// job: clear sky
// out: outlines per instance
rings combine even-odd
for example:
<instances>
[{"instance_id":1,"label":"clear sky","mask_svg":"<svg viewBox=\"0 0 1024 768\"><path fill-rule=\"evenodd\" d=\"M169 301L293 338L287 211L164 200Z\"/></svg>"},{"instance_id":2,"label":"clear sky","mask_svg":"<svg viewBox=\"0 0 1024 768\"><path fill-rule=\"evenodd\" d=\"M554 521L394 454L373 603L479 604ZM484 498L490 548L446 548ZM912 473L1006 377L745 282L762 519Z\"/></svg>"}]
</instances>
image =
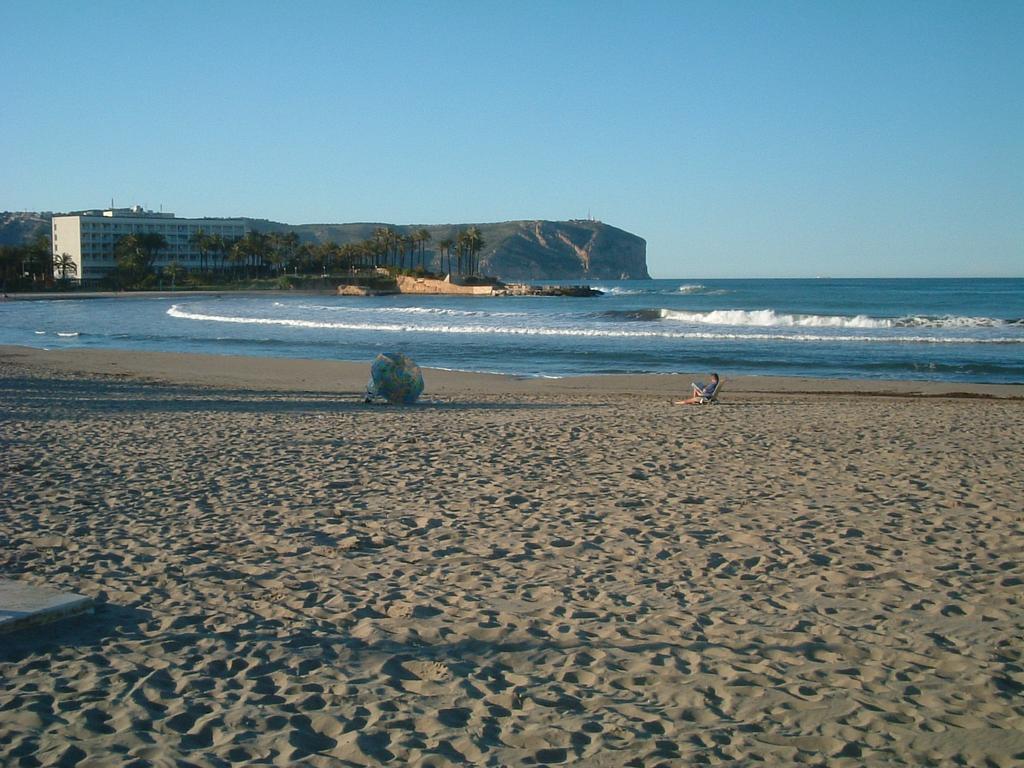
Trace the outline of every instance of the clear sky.
<instances>
[{"instance_id":1,"label":"clear sky","mask_svg":"<svg viewBox=\"0 0 1024 768\"><path fill-rule=\"evenodd\" d=\"M367 221L412 224L593 217L647 238L649 267L654 277L1024 275L1024 1L668 2L536 1L324 2L46 2L0 0L0 143L0 210L67 210L137 203L187 216L251 216L292 223Z\"/></svg>"}]
</instances>

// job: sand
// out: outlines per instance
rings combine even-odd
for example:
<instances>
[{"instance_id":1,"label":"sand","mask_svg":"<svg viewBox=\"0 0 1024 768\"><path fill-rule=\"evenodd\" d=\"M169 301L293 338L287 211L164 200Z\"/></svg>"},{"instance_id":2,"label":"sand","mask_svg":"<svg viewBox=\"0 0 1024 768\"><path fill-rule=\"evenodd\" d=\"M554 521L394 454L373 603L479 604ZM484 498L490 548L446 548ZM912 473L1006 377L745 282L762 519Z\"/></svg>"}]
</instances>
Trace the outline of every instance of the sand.
<instances>
[{"instance_id":1,"label":"sand","mask_svg":"<svg viewBox=\"0 0 1024 768\"><path fill-rule=\"evenodd\" d=\"M360 404L366 365L0 348L0 575L96 598L96 614L0 638L0 765L592 765L1012 765L1024 760L1024 564L1022 558L1024 388L728 378L720 406L672 407L694 374L539 382L427 371L426 403L408 409Z\"/></svg>"}]
</instances>

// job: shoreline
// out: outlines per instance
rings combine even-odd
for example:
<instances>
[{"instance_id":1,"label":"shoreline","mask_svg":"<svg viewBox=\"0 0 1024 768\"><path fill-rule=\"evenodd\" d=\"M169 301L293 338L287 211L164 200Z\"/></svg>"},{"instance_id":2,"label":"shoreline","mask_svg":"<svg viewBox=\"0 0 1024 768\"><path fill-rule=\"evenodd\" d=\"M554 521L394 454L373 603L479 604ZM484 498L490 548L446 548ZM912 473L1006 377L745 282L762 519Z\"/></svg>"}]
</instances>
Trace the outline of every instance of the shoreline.
<instances>
[{"instance_id":1,"label":"shoreline","mask_svg":"<svg viewBox=\"0 0 1024 768\"><path fill-rule=\"evenodd\" d=\"M361 362L298 358L255 357L104 349L65 349L55 350L0 344L0 361L16 362L42 372L90 375L111 375L180 384L208 385L284 391L363 392L371 361ZM556 378L529 378L510 375L424 368L425 397L459 395L517 395L546 396L572 394L614 394L656 398L674 397L688 392L691 381L705 374L697 371L666 374L606 374ZM723 402L733 397L786 396L835 396L997 399L1024 400L1024 384L988 384L962 382L758 376L730 376L723 371Z\"/></svg>"},{"instance_id":2,"label":"shoreline","mask_svg":"<svg viewBox=\"0 0 1024 768\"><path fill-rule=\"evenodd\" d=\"M289 295L337 295L336 290L278 289L247 289L243 290L221 289L190 290L112 291L56 292L22 293L6 293L0 301L23 301L117 299L140 298L171 298L179 296L194 296L217 297L225 295L238 296Z\"/></svg>"}]
</instances>

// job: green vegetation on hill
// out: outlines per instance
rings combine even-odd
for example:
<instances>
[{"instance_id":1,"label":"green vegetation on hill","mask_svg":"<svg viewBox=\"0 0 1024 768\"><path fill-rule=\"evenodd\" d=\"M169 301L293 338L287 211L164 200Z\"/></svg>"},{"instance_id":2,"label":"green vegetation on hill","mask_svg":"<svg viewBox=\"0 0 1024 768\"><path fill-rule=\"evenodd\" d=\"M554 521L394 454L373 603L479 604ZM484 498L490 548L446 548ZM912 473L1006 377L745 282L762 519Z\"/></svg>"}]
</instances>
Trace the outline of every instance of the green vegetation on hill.
<instances>
[{"instance_id":1,"label":"green vegetation on hill","mask_svg":"<svg viewBox=\"0 0 1024 768\"><path fill-rule=\"evenodd\" d=\"M642 238L598 221L588 220L553 221L533 220L465 225L389 225L374 223L289 225L261 220L247 220L250 226L263 231L282 230L295 232L303 242L334 242L344 245L371 238L377 229L386 228L403 238L426 232L425 268L439 272L448 272L440 244L457 238L460 231L475 229L485 243L477 255L477 272L507 280L649 279L646 263L646 243Z\"/></svg>"},{"instance_id":2,"label":"green vegetation on hill","mask_svg":"<svg viewBox=\"0 0 1024 768\"><path fill-rule=\"evenodd\" d=\"M471 225L398 226L374 223L290 225L263 220L246 219L249 231L242 239L230 240L200 232L192 242L201 255L199 266L174 263L155 269L167 244L159 234L135 234L121 239L115 250L119 268L109 278L107 288L149 288L166 286L214 287L273 280L294 283L302 278L318 279L331 275L371 278L377 268L392 273L451 274L466 280L485 275L503 280L524 281L648 278L644 239L597 221L517 221ZM60 254L54 262L49 251L50 214L0 213L0 274L5 290L29 290L70 283L76 278L74 262Z\"/></svg>"}]
</instances>

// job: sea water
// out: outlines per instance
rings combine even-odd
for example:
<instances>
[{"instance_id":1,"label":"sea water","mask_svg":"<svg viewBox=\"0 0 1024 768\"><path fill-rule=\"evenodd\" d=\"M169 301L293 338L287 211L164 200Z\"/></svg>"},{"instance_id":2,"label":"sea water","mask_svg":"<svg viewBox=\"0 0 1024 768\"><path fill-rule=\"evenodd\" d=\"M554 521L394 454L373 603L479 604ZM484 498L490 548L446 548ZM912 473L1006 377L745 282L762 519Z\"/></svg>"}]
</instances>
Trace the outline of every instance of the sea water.
<instances>
[{"instance_id":1,"label":"sea water","mask_svg":"<svg viewBox=\"0 0 1024 768\"><path fill-rule=\"evenodd\" d=\"M50 348L104 348L366 361L381 351L403 351L427 367L558 377L586 374L700 372L715 370L725 375L749 374L1024 383L1024 279L849 279L781 280L657 280L590 283L605 293L599 297L472 297L422 296L349 297L276 294L261 296L234 294L14 301L0 303L0 343Z\"/></svg>"}]
</instances>

